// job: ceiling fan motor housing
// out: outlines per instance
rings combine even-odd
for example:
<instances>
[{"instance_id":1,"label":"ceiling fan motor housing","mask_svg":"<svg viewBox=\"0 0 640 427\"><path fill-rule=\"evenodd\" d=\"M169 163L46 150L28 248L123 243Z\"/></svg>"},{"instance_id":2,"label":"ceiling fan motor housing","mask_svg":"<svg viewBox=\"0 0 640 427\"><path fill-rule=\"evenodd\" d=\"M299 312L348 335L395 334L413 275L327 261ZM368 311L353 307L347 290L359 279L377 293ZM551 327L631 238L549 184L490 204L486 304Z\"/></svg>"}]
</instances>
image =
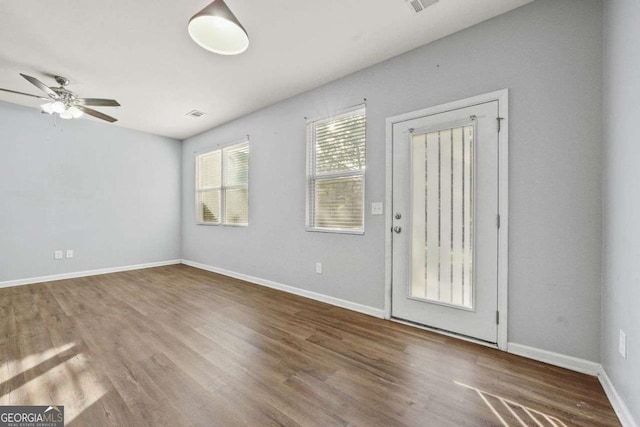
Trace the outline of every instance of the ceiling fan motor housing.
<instances>
[{"instance_id":1,"label":"ceiling fan motor housing","mask_svg":"<svg viewBox=\"0 0 640 427\"><path fill-rule=\"evenodd\" d=\"M69 106L75 103L77 99L77 98L76 94L62 87L58 88L54 87L50 88L59 95L59 100L66 104L65 105Z\"/></svg>"},{"instance_id":2,"label":"ceiling fan motor housing","mask_svg":"<svg viewBox=\"0 0 640 427\"><path fill-rule=\"evenodd\" d=\"M54 78L58 84L62 87L66 86L70 83L69 79L66 78L61 76L54 76Z\"/></svg>"}]
</instances>

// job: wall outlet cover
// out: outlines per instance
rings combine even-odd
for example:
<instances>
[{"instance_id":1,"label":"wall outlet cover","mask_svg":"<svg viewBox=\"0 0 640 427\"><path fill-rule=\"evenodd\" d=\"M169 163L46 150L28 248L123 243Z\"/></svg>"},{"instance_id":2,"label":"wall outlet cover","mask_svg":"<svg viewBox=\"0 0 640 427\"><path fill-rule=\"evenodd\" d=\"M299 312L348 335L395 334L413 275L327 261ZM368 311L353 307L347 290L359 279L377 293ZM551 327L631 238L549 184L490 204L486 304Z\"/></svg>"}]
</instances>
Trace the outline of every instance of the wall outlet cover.
<instances>
[{"instance_id":1,"label":"wall outlet cover","mask_svg":"<svg viewBox=\"0 0 640 427\"><path fill-rule=\"evenodd\" d=\"M54 251L54 258L55 260L59 260L63 259L63 251L61 250L58 250Z\"/></svg>"},{"instance_id":2,"label":"wall outlet cover","mask_svg":"<svg viewBox=\"0 0 640 427\"><path fill-rule=\"evenodd\" d=\"M322 274L322 263L318 262L316 264L316 273L318 274Z\"/></svg>"},{"instance_id":3,"label":"wall outlet cover","mask_svg":"<svg viewBox=\"0 0 640 427\"><path fill-rule=\"evenodd\" d=\"M626 335L624 331L620 329L619 338L619 351L622 357L625 359L627 358L627 348Z\"/></svg>"},{"instance_id":4,"label":"wall outlet cover","mask_svg":"<svg viewBox=\"0 0 640 427\"><path fill-rule=\"evenodd\" d=\"M74 257L74 251L72 250L66 250L66 258L69 259Z\"/></svg>"}]
</instances>

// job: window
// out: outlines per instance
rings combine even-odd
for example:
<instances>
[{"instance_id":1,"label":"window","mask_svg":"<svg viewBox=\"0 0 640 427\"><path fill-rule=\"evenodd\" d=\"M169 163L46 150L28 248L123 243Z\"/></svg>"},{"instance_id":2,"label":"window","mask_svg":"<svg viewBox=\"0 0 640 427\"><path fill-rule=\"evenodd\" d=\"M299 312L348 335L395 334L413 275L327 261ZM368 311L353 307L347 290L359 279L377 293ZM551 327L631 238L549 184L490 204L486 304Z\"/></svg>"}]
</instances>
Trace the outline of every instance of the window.
<instances>
[{"instance_id":1,"label":"window","mask_svg":"<svg viewBox=\"0 0 640 427\"><path fill-rule=\"evenodd\" d=\"M366 114L364 105L332 117L311 122L307 126L307 229L314 231L327 231L360 234L364 233L364 191Z\"/></svg>"},{"instance_id":2,"label":"window","mask_svg":"<svg viewBox=\"0 0 640 427\"><path fill-rule=\"evenodd\" d=\"M201 154L196 157L196 203L197 221L201 224L248 225L248 184L249 162L249 144L247 140L243 142Z\"/></svg>"}]
</instances>

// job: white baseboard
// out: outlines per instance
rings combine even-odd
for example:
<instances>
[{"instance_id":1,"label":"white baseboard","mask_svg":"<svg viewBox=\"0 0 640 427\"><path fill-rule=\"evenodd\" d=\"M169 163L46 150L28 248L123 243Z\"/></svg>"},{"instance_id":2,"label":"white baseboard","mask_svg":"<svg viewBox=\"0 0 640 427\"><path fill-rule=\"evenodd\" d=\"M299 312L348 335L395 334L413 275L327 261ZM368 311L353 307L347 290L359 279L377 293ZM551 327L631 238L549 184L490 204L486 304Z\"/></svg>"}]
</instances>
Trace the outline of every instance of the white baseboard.
<instances>
[{"instance_id":1,"label":"white baseboard","mask_svg":"<svg viewBox=\"0 0 640 427\"><path fill-rule=\"evenodd\" d=\"M182 260L178 259L165 261L155 262L140 264L124 266L98 269L44 276L13 280L0 282L0 288L26 285L47 282L90 276L100 275L118 272L136 270L170 265L181 264Z\"/></svg>"},{"instance_id":2,"label":"white baseboard","mask_svg":"<svg viewBox=\"0 0 640 427\"><path fill-rule=\"evenodd\" d=\"M601 367L598 373L599 380L611 404L623 427L638 427L638 425L633 418L628 408L617 392L614 386L603 367Z\"/></svg>"},{"instance_id":3,"label":"white baseboard","mask_svg":"<svg viewBox=\"0 0 640 427\"><path fill-rule=\"evenodd\" d=\"M546 363L571 370L590 375L595 376L600 372L601 366L599 363L590 361L583 359L557 353L528 346L509 342L507 351L510 353Z\"/></svg>"},{"instance_id":4,"label":"white baseboard","mask_svg":"<svg viewBox=\"0 0 640 427\"><path fill-rule=\"evenodd\" d=\"M195 262L183 259L182 263L189 266L245 281L255 284L286 292L340 307L372 316L379 318L384 318L384 310L333 297L326 295L302 289L272 281L251 276Z\"/></svg>"}]
</instances>

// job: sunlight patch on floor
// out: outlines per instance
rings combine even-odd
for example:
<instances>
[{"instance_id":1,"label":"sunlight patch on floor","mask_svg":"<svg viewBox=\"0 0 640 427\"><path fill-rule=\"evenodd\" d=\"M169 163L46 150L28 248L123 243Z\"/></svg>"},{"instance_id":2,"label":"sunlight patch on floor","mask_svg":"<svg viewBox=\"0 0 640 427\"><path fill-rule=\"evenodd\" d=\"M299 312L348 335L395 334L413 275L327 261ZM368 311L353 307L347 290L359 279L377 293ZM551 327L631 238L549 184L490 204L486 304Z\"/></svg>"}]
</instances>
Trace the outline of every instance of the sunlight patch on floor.
<instances>
[{"instance_id":1,"label":"sunlight patch on floor","mask_svg":"<svg viewBox=\"0 0 640 427\"><path fill-rule=\"evenodd\" d=\"M0 396L0 405L60 405L65 407L65 423L70 422L105 395L107 391L94 372L90 365L90 361L84 353L78 353L74 351L75 343L69 343L61 346L52 348L17 359L6 361L2 365L0 381L3 385L2 389L9 391L5 394Z\"/></svg>"},{"instance_id":2,"label":"sunlight patch on floor","mask_svg":"<svg viewBox=\"0 0 640 427\"><path fill-rule=\"evenodd\" d=\"M525 427L533 425L540 427L567 427L567 425L558 418L502 397L462 383L454 381L455 384L466 388L475 391L485 404L493 413L503 426L507 427L515 425Z\"/></svg>"},{"instance_id":3,"label":"sunlight patch on floor","mask_svg":"<svg viewBox=\"0 0 640 427\"><path fill-rule=\"evenodd\" d=\"M38 353L34 353L24 357L21 359L16 359L3 362L2 377L0 377L0 381L4 382L10 379L10 377L23 373L71 349L75 346L75 343L68 343L58 347L53 347Z\"/></svg>"}]
</instances>

